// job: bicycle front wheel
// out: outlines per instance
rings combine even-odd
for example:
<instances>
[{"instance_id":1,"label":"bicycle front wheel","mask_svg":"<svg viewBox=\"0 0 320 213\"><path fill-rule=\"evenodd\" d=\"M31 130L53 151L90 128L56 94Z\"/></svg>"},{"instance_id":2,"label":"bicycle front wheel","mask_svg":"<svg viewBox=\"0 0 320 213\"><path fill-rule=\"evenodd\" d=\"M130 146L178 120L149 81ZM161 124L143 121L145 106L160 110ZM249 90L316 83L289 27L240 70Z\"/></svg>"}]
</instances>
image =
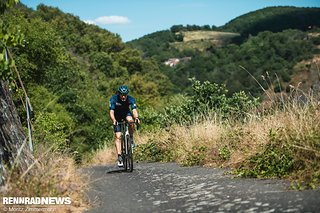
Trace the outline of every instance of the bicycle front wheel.
<instances>
[{"instance_id":1,"label":"bicycle front wheel","mask_svg":"<svg viewBox=\"0 0 320 213\"><path fill-rule=\"evenodd\" d=\"M126 165L126 170L130 172L134 171L133 170L133 155L132 150L130 137L127 136L126 139L126 151L127 149L126 157L126 161L125 159L126 163L125 163Z\"/></svg>"}]
</instances>

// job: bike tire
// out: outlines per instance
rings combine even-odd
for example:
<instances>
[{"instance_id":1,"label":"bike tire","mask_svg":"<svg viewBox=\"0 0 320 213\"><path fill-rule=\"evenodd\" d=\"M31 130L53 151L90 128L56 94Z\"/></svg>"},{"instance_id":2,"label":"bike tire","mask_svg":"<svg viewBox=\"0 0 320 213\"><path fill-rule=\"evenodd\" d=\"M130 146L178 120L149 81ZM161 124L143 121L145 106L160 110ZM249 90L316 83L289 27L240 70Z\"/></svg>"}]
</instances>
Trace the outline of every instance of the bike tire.
<instances>
[{"instance_id":1,"label":"bike tire","mask_svg":"<svg viewBox=\"0 0 320 213\"><path fill-rule=\"evenodd\" d=\"M133 155L131 150L131 146L130 148L130 152L128 156L128 171L131 172L133 171Z\"/></svg>"},{"instance_id":2,"label":"bike tire","mask_svg":"<svg viewBox=\"0 0 320 213\"><path fill-rule=\"evenodd\" d=\"M124 171L126 171L128 167L127 161L126 146L126 137L124 137L126 136L122 137L122 153L123 167Z\"/></svg>"},{"instance_id":3,"label":"bike tire","mask_svg":"<svg viewBox=\"0 0 320 213\"><path fill-rule=\"evenodd\" d=\"M126 137L126 144L127 148L125 149L127 149L126 162L127 167L126 170L130 172L134 171L133 170L133 158L132 151L131 142L129 137Z\"/></svg>"}]
</instances>

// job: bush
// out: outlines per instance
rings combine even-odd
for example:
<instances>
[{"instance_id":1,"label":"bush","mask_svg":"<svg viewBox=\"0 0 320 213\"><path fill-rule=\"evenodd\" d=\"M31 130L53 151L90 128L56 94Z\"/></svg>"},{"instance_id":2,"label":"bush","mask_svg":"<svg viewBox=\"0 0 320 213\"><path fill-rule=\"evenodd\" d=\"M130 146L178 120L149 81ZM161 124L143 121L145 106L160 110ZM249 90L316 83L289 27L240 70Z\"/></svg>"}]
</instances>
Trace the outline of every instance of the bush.
<instances>
[{"instance_id":1,"label":"bush","mask_svg":"<svg viewBox=\"0 0 320 213\"><path fill-rule=\"evenodd\" d=\"M62 148L62 149L66 147L68 142L68 136L71 130L71 126L68 124L72 123L72 119L68 116L62 117L54 113L49 113L45 112L37 115L37 117L34 123L35 129L36 130L34 136L36 140L36 142L41 143L45 143L53 146L57 148Z\"/></svg>"},{"instance_id":2,"label":"bush","mask_svg":"<svg viewBox=\"0 0 320 213\"><path fill-rule=\"evenodd\" d=\"M57 103L57 96L48 91L45 87L32 85L29 90L31 98L31 102L35 113L34 122L34 134L35 142L40 143L46 143L50 146L54 146L56 148L63 148L67 147L68 137L75 127L75 123L71 115L67 111L61 104Z\"/></svg>"},{"instance_id":3,"label":"bush","mask_svg":"<svg viewBox=\"0 0 320 213\"><path fill-rule=\"evenodd\" d=\"M230 97L227 96L228 91L225 85L220 85L206 81L202 83L199 81L191 78L193 92L192 96L179 106L170 106L165 108L164 117L164 122L167 124L177 123L180 124L184 124L192 122L197 118L205 118L211 113L217 113L225 117L232 116L239 118L244 118L246 115L246 113L258 104L258 98L254 98L252 99L248 96L242 91L234 94Z\"/></svg>"},{"instance_id":4,"label":"bush","mask_svg":"<svg viewBox=\"0 0 320 213\"><path fill-rule=\"evenodd\" d=\"M163 157L162 156L163 154L157 145L157 143L155 142L148 142L150 143L143 144L138 146L135 150L134 155L134 159L138 161L142 161L153 162L161 161Z\"/></svg>"},{"instance_id":5,"label":"bush","mask_svg":"<svg viewBox=\"0 0 320 213\"><path fill-rule=\"evenodd\" d=\"M186 157L187 158L182 161L182 165L186 166L190 166L203 165L207 156L207 152L208 148L206 146L202 145L196 145L192 147L190 151L187 151Z\"/></svg>"}]
</instances>

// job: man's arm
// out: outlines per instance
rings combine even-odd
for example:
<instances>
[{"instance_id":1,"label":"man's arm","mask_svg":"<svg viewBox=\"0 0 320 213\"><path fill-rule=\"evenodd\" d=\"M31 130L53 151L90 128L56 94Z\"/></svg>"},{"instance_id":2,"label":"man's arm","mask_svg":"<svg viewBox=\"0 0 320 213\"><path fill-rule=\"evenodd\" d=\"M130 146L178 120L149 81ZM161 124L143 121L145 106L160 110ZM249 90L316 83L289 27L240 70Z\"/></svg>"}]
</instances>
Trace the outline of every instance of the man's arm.
<instances>
[{"instance_id":1,"label":"man's arm","mask_svg":"<svg viewBox=\"0 0 320 213\"><path fill-rule=\"evenodd\" d=\"M110 110L109 114L111 119L113 123L113 125L116 125L116 121L114 113L114 110Z\"/></svg>"},{"instance_id":2,"label":"man's arm","mask_svg":"<svg viewBox=\"0 0 320 213\"><path fill-rule=\"evenodd\" d=\"M140 120L139 120L137 108L136 101L133 97L130 96L129 103L130 103L133 115L133 119L134 118L136 122L140 123Z\"/></svg>"},{"instance_id":3,"label":"man's arm","mask_svg":"<svg viewBox=\"0 0 320 213\"><path fill-rule=\"evenodd\" d=\"M138 118L138 113L137 109L133 109L132 111L134 119L137 118Z\"/></svg>"},{"instance_id":4,"label":"man's arm","mask_svg":"<svg viewBox=\"0 0 320 213\"><path fill-rule=\"evenodd\" d=\"M110 112L109 110L109 115L112 121L113 125L116 125L116 121L117 123L115 116L115 111L116 103L114 99L115 99L114 96L112 96L109 101L109 108Z\"/></svg>"}]
</instances>

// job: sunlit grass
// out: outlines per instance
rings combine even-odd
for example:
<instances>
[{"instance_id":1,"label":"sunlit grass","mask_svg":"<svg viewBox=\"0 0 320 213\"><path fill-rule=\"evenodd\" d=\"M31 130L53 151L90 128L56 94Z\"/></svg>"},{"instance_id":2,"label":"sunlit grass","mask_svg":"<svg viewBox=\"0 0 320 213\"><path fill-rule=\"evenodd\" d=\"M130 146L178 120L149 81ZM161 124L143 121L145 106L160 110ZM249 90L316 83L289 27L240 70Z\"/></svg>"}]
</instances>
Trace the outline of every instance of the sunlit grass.
<instances>
[{"instance_id":1,"label":"sunlit grass","mask_svg":"<svg viewBox=\"0 0 320 213\"><path fill-rule=\"evenodd\" d=\"M169 128L156 132L145 134L143 140L144 142L137 151L137 157L143 160L160 161L174 161L186 166L199 165L214 167L226 167L234 169L237 175L255 177L279 177L291 179L296 187L300 188L309 187L314 188L319 185L320 175L320 107L319 103L315 97L307 94L302 94L294 90L291 94L284 97L271 100L273 103L263 108L259 107L250 112L245 120L223 119L216 115L208 115L206 119L194 119L194 123L187 125L174 125Z\"/></svg>"},{"instance_id":2,"label":"sunlit grass","mask_svg":"<svg viewBox=\"0 0 320 213\"><path fill-rule=\"evenodd\" d=\"M80 173L73 159L66 154L56 152L47 147L37 147L35 154L35 162L23 173L18 172L15 170L8 170L6 177L6 184L4 188L2 188L1 195L3 197L69 197L72 201L71 205L40 206L34 206L37 207L41 207L46 208L51 207L55 209L55 212L83 212L89 205L85 197L85 191L87 187L88 179L85 175ZM32 207L29 204L28 207Z\"/></svg>"}]
</instances>

